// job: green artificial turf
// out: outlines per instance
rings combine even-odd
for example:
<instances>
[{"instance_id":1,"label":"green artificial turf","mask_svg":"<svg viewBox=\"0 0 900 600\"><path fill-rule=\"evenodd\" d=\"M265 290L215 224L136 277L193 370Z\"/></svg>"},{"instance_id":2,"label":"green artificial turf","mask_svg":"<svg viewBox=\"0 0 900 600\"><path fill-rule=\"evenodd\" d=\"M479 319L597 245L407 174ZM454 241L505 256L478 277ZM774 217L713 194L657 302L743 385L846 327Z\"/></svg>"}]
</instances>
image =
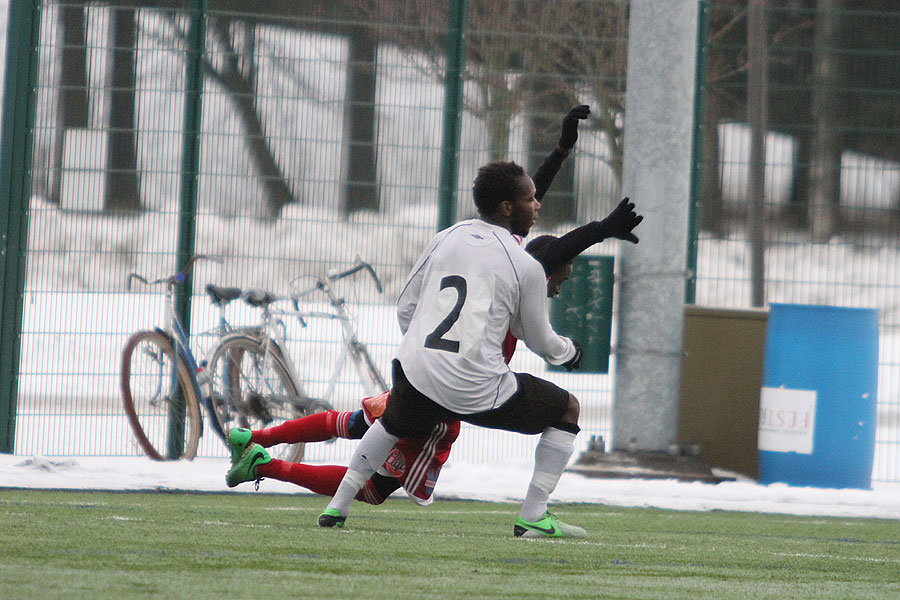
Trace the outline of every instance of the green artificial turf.
<instances>
[{"instance_id":1,"label":"green artificial turf","mask_svg":"<svg viewBox=\"0 0 900 600\"><path fill-rule=\"evenodd\" d=\"M729 512L687 512L572 504L553 506L561 519L588 529L586 540L525 540L512 537L518 504L439 501L425 509L400 498L376 507L357 503L344 529L320 529L315 522L327 499L306 495L69 492L0 489L0 598L185 598L189 599L286 598L511 598L735 598L900 599L900 523L888 520L811 517Z\"/></svg>"}]
</instances>

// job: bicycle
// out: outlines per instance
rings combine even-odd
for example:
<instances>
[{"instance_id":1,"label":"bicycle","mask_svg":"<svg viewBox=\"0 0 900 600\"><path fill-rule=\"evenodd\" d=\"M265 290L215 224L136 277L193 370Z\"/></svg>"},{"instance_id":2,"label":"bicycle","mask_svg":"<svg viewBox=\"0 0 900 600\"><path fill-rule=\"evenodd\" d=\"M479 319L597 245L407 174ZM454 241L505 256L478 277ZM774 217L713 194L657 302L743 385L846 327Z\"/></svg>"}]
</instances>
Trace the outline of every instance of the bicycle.
<instances>
[{"instance_id":1,"label":"bicycle","mask_svg":"<svg viewBox=\"0 0 900 600\"><path fill-rule=\"evenodd\" d=\"M123 350L120 374L120 383L124 409L138 444L147 455L156 460L191 459L195 457L203 430L200 405L202 401L212 415L210 392L201 392L204 382L202 362L198 365L176 313L174 303L174 288L184 282L196 261L202 259L218 261L218 259L203 255L194 255L183 269L170 276L149 280L140 274L130 273L125 285L130 292L134 280L149 286L165 284L165 327L135 332L128 339ZM225 336L231 328L225 317L225 306L240 296L241 289L221 287L210 284L205 289L219 312L218 324L213 333L219 336ZM224 441L225 433L211 417L212 430Z\"/></svg>"},{"instance_id":2,"label":"bicycle","mask_svg":"<svg viewBox=\"0 0 900 600\"><path fill-rule=\"evenodd\" d=\"M372 267L357 257L353 266L341 272L318 277L311 288L285 296L278 296L262 290L247 290L241 295L245 302L261 310L260 324L252 327L239 328L226 335L210 357L207 370L214 398L214 413L220 428L227 431L232 426L259 428L276 421L286 420L332 409L331 397L339 374L348 357L352 359L367 395L376 395L388 390L385 381L364 345L359 341L354 320L346 308L346 302L334 290L331 284L363 270L372 276L378 292L382 292L381 283ZM287 350L283 317L294 316L304 328L308 319L326 319L339 321L343 331L342 352L333 369L325 395L320 398L312 398L304 390ZM328 299L331 311L303 311L298 302L316 292L321 292ZM274 450L277 455L294 462L302 460L305 444L299 443ZM293 309L280 308L277 304L289 302Z\"/></svg>"}]
</instances>

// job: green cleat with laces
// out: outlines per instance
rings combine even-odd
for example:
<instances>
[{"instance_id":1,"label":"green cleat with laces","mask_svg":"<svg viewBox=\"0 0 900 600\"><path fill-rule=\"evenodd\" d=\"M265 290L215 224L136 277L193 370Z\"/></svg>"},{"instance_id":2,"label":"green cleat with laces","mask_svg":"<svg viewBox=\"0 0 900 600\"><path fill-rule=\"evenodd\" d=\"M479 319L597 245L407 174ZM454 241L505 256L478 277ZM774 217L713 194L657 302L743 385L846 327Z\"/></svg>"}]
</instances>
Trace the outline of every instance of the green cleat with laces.
<instances>
[{"instance_id":1,"label":"green cleat with laces","mask_svg":"<svg viewBox=\"0 0 900 600\"><path fill-rule=\"evenodd\" d=\"M529 522L524 520L521 516L518 518L514 527L514 534L516 537L529 538L539 538L543 537L558 538L580 538L586 536L586 531L582 528L564 523L558 519L555 515L548 511L546 511L541 519L535 522Z\"/></svg>"},{"instance_id":2,"label":"green cleat with laces","mask_svg":"<svg viewBox=\"0 0 900 600\"><path fill-rule=\"evenodd\" d=\"M231 467L226 476L226 483L228 487L234 487L241 483L261 479L256 474L256 467L269 463L272 459L263 447L258 444L251 444L246 450L241 458Z\"/></svg>"},{"instance_id":3,"label":"green cleat with laces","mask_svg":"<svg viewBox=\"0 0 900 600\"><path fill-rule=\"evenodd\" d=\"M252 434L251 430L246 428L231 428L227 433L227 443L231 450L231 462L233 466L238 462L251 442Z\"/></svg>"}]
</instances>

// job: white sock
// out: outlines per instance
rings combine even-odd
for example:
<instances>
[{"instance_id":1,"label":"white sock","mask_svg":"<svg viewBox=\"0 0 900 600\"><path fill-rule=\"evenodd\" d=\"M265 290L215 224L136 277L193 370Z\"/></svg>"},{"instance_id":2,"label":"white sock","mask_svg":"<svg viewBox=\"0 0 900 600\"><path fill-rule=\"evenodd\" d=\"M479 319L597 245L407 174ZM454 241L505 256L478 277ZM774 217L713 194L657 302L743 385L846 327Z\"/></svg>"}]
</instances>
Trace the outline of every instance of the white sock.
<instances>
[{"instance_id":1,"label":"white sock","mask_svg":"<svg viewBox=\"0 0 900 600\"><path fill-rule=\"evenodd\" d=\"M385 461L398 438L388 433L381 424L380 420L376 420L361 439L351 459L347 470L334 496L326 507L337 509L342 516L348 516L353 499L366 482L372 475Z\"/></svg>"},{"instance_id":2,"label":"white sock","mask_svg":"<svg viewBox=\"0 0 900 600\"><path fill-rule=\"evenodd\" d=\"M526 521L535 522L541 518L547 509L549 497L554 490L574 450L574 442L576 435L556 428L548 427L543 432L535 450L535 460L533 476L529 486L519 515Z\"/></svg>"}]
</instances>

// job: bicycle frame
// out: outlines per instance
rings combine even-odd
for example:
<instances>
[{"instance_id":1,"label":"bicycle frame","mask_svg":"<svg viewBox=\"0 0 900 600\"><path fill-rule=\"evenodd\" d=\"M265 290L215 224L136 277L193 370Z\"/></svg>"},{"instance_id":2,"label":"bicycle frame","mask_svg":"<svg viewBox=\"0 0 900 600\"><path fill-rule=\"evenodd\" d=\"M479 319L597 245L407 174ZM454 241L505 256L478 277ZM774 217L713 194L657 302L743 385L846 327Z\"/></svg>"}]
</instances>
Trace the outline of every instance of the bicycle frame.
<instances>
[{"instance_id":1,"label":"bicycle frame","mask_svg":"<svg viewBox=\"0 0 900 600\"><path fill-rule=\"evenodd\" d=\"M352 359L357 375L364 388L365 395L374 396L384 392L389 387L369 354L365 345L360 341L356 330L354 317L348 311L345 299L335 292L332 283L364 270L371 276L379 293L383 291L381 283L371 265L363 261L357 256L353 266L343 271L317 278L314 285L292 295L295 308L299 312L299 300L316 292L324 294L333 310L331 313L299 313L305 316L340 320L344 342L339 356L331 372L323 399L329 401L333 394L342 370L348 358Z\"/></svg>"},{"instance_id":2,"label":"bicycle frame","mask_svg":"<svg viewBox=\"0 0 900 600\"><path fill-rule=\"evenodd\" d=\"M174 306L174 285L169 285L166 290L167 320L166 327L174 342L176 360L181 360L187 364L192 375L191 383L198 398L201 398L208 412L211 407L210 403L209 390L202 390L198 378L198 374L201 370L190 348L186 335L180 322L177 317ZM219 427L215 419L210 419L214 429L224 442L225 434ZM201 420L201 437L203 429ZM173 376L177 370L173 370Z\"/></svg>"}]
</instances>

